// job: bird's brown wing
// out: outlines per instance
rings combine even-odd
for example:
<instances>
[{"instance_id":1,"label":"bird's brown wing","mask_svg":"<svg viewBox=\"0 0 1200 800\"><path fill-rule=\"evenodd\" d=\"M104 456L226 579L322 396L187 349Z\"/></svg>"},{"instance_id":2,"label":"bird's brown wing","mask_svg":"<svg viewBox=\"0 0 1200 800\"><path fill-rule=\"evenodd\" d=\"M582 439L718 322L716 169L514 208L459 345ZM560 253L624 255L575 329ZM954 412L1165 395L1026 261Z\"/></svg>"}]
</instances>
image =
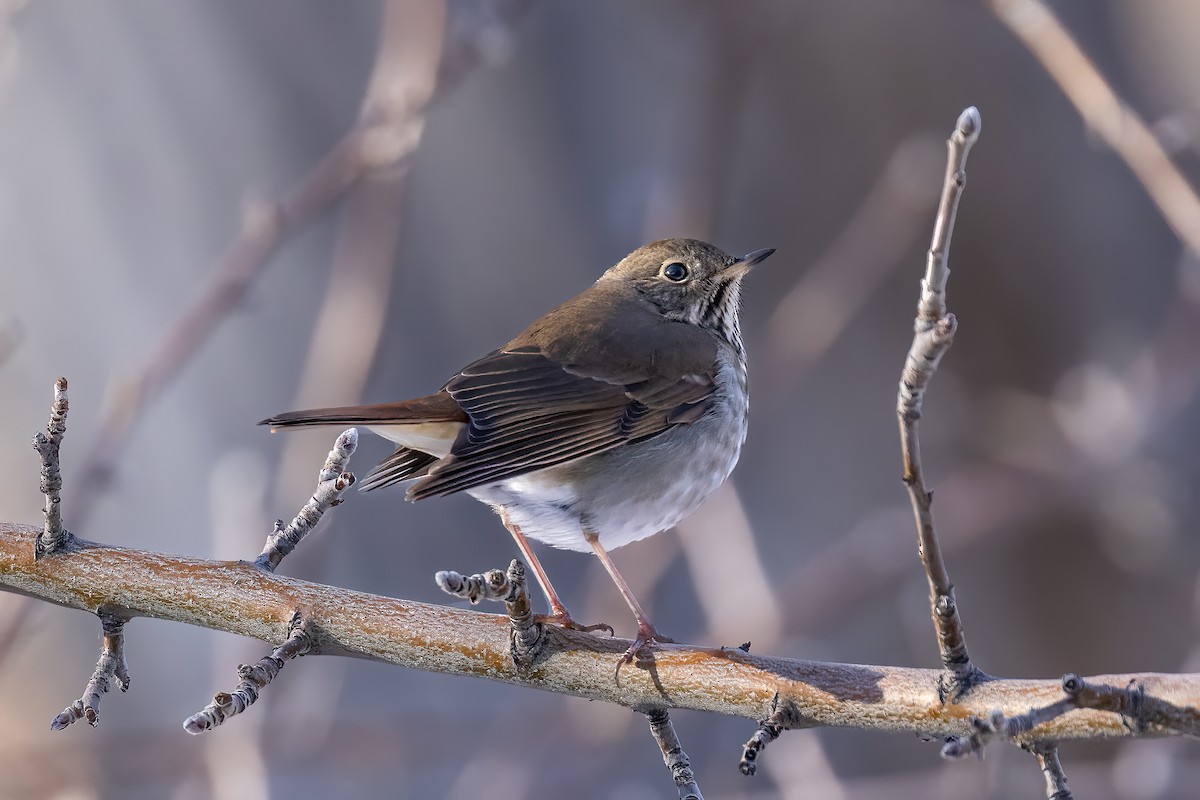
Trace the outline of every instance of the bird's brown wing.
<instances>
[{"instance_id":1,"label":"bird's brown wing","mask_svg":"<svg viewBox=\"0 0 1200 800\"><path fill-rule=\"evenodd\" d=\"M704 413L715 390L712 375L718 345L711 335L695 326L665 320L650 312L633 316L631 327L649 324L652 330L613 330L605 321L613 318L610 298L589 308L586 293L571 303L586 302L571 312L571 319L583 326L594 323L587 335L568 338L574 342L568 349L555 344L561 339L540 335L541 319L506 347L469 365L444 387L471 420L448 455L432 466L425 477L409 489L409 498L416 499L462 491L656 436L676 425L690 423Z\"/></svg>"}]
</instances>

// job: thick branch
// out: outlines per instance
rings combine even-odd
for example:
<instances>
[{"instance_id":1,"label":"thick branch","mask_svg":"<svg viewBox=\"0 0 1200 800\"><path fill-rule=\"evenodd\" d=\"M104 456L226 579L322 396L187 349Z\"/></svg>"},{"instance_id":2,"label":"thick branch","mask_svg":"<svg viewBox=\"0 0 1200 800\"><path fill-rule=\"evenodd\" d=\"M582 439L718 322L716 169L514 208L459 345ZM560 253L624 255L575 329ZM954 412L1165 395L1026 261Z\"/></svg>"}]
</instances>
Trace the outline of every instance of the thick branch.
<instances>
[{"instance_id":1,"label":"thick branch","mask_svg":"<svg viewBox=\"0 0 1200 800\"><path fill-rule=\"evenodd\" d=\"M297 609L308 623L314 653L360 657L431 671L472 676L615 703L643 711L664 707L691 708L761 720L781 708L790 727L824 725L921 732L940 737L970 733L970 716L983 717L996 708L1010 717L1062 698L1061 680L993 680L980 684L961 700L943 703L939 693L940 671L791 660L716 648L662 645L650 667L625 670L619 687L612 677L612 663L630 642L547 626L544 646L532 666L518 669L510 654L510 618L375 596L272 574L245 562L221 562L112 547L74 539L60 552L35 561L33 548L39 529L0 522L0 587L76 609L121 609L122 617L147 616L221 630L279 645L289 636ZM1077 709L1049 721L1023 736L1022 741L1136 736L1115 713ZM1098 675L1088 684L1124 686L1135 680L1147 695L1184 709L1200 707L1200 674ZM1143 735L1158 735L1165 731L1149 725Z\"/></svg>"}]
</instances>

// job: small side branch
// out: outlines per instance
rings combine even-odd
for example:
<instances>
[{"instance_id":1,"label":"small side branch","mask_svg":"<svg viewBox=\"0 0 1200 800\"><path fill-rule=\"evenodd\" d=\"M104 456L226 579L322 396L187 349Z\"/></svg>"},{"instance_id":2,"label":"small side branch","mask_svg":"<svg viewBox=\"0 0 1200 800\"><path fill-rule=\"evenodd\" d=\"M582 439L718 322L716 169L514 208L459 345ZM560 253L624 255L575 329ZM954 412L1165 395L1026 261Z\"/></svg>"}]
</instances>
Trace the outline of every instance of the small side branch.
<instances>
[{"instance_id":1,"label":"small side branch","mask_svg":"<svg viewBox=\"0 0 1200 800\"><path fill-rule=\"evenodd\" d=\"M1200 709L1194 706L1179 706L1147 693L1144 685L1135 679L1122 688L1110 685L1091 683L1074 674L1063 675L1062 686L1075 708L1107 711L1119 715L1126 726L1134 734L1179 735L1200 739Z\"/></svg>"},{"instance_id":2,"label":"small side branch","mask_svg":"<svg viewBox=\"0 0 1200 800\"><path fill-rule=\"evenodd\" d=\"M666 709L654 709L646 713L652 733L662 753L665 764L670 771L678 791L680 800L703 800L703 796L699 788L688 757L684 751Z\"/></svg>"},{"instance_id":3,"label":"small side branch","mask_svg":"<svg viewBox=\"0 0 1200 800\"><path fill-rule=\"evenodd\" d=\"M765 747L780 736L785 727L782 712L777 708L772 714L759 722L759 727L744 746L742 757L739 763L739 772L748 777L756 775L758 755Z\"/></svg>"},{"instance_id":4,"label":"small side branch","mask_svg":"<svg viewBox=\"0 0 1200 800\"><path fill-rule=\"evenodd\" d=\"M45 497L44 513L45 519L43 532L35 544L35 559L39 558L62 549L71 535L62 527L61 514L61 496L62 480L60 466L60 448L65 429L66 416L68 411L67 380L61 376L55 383L52 407L45 434L39 431L34 437L32 444L42 458L40 490Z\"/></svg>"},{"instance_id":5,"label":"small side branch","mask_svg":"<svg viewBox=\"0 0 1200 800\"><path fill-rule=\"evenodd\" d=\"M122 692L128 691L130 678L123 648L124 640L124 620L101 612L100 617L104 631L101 655L81 697L66 708L51 721L51 730L62 730L80 719L85 719L92 728L98 725L99 708L102 695L109 691L111 681L115 681Z\"/></svg>"},{"instance_id":6,"label":"small side branch","mask_svg":"<svg viewBox=\"0 0 1200 800\"><path fill-rule=\"evenodd\" d=\"M952 700L979 680L982 674L970 661L952 584L948 575L934 528L931 506L932 496L925 483L921 461L918 429L924 395L942 357L952 344L957 325L955 317L947 312L945 298L948 275L948 254L959 201L965 182L965 165L968 154L980 131L981 119L977 108L971 107L962 112L948 141L947 169L935 222L925 275L922 281L913 340L902 372L897 402L903 464L903 479L910 494L919 540L919 554L930 585L932 611L943 669L946 674L944 694Z\"/></svg>"},{"instance_id":7,"label":"small side branch","mask_svg":"<svg viewBox=\"0 0 1200 800\"><path fill-rule=\"evenodd\" d=\"M339 435L318 476L317 490L288 525L284 526L281 519L276 521L274 529L268 536L263 550L255 561L255 566L272 573L281 562L317 524L327 510L343 502L342 494L355 483L355 475L344 470L358 443L357 429L351 427Z\"/></svg>"},{"instance_id":8,"label":"small side branch","mask_svg":"<svg viewBox=\"0 0 1200 800\"><path fill-rule=\"evenodd\" d=\"M482 599L502 601L505 605L510 624L510 652L514 662L519 667L526 667L533 663L541 651L544 638L544 627L535 619L525 586L525 565L514 558L505 573L495 568L484 573L466 576L453 571L441 571L435 574L435 580L440 588L449 594L469 600L474 605Z\"/></svg>"},{"instance_id":9,"label":"small side branch","mask_svg":"<svg viewBox=\"0 0 1200 800\"><path fill-rule=\"evenodd\" d=\"M1043 741L1028 736L1035 728L1074 710L1083 709L1107 712L1118 716L1126 729L1134 735L1178 735L1200 738L1200 710L1193 706L1180 706L1148 693L1142 683L1134 678L1124 687L1088 681L1073 673L1068 673L1061 678L1063 698L1009 717L997 709L982 717L971 716L972 733L948 738L941 751L944 758L957 759L973 754L981 755L984 747L994 739L1002 739L1030 746Z\"/></svg>"},{"instance_id":10,"label":"small side branch","mask_svg":"<svg viewBox=\"0 0 1200 800\"><path fill-rule=\"evenodd\" d=\"M276 676L288 661L312 651L313 643L304 623L297 614L292 632L284 643L253 666L242 664L237 669L240 682L232 692L218 692L211 703L202 710L186 719L182 725L188 733L199 734L210 730L222 724L230 718L243 712L256 702L260 693Z\"/></svg>"},{"instance_id":11,"label":"small side branch","mask_svg":"<svg viewBox=\"0 0 1200 800\"><path fill-rule=\"evenodd\" d=\"M1060 761L1057 744L1052 742L1032 744L1028 749L1036 758L1046 780L1046 795L1049 800L1072 800L1072 795L1067 783L1067 778Z\"/></svg>"}]
</instances>

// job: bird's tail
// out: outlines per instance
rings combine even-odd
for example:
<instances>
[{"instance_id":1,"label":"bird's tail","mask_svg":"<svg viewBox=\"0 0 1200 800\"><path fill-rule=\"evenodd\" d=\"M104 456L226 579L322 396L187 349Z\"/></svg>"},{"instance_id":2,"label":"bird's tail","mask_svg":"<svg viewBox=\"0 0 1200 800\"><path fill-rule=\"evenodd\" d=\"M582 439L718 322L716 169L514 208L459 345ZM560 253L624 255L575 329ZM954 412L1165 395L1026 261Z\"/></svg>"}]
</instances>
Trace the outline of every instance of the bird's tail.
<instances>
[{"instance_id":1,"label":"bird's tail","mask_svg":"<svg viewBox=\"0 0 1200 800\"><path fill-rule=\"evenodd\" d=\"M356 424L369 426L435 422L466 422L469 418L449 395L445 392L404 401L374 405L333 407L285 412L260 421L259 425L270 425L273 429L344 424Z\"/></svg>"}]
</instances>

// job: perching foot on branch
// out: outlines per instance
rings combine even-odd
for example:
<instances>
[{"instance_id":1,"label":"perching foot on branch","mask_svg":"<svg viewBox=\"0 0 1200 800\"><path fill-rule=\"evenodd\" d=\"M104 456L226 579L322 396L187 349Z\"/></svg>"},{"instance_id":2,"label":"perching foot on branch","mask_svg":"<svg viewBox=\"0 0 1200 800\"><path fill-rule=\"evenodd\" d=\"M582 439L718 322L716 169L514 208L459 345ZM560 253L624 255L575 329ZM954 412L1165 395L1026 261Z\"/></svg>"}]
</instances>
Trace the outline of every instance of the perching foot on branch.
<instances>
[{"instance_id":1,"label":"perching foot on branch","mask_svg":"<svg viewBox=\"0 0 1200 800\"><path fill-rule=\"evenodd\" d=\"M102 695L109 691L111 681L115 681L122 692L128 691L130 679L123 649L124 637L123 630L124 620L103 612L99 614L103 628L102 653L81 697L66 708L51 721L51 730L62 730L80 719L85 719L92 728L98 725L99 706Z\"/></svg>"}]
</instances>

